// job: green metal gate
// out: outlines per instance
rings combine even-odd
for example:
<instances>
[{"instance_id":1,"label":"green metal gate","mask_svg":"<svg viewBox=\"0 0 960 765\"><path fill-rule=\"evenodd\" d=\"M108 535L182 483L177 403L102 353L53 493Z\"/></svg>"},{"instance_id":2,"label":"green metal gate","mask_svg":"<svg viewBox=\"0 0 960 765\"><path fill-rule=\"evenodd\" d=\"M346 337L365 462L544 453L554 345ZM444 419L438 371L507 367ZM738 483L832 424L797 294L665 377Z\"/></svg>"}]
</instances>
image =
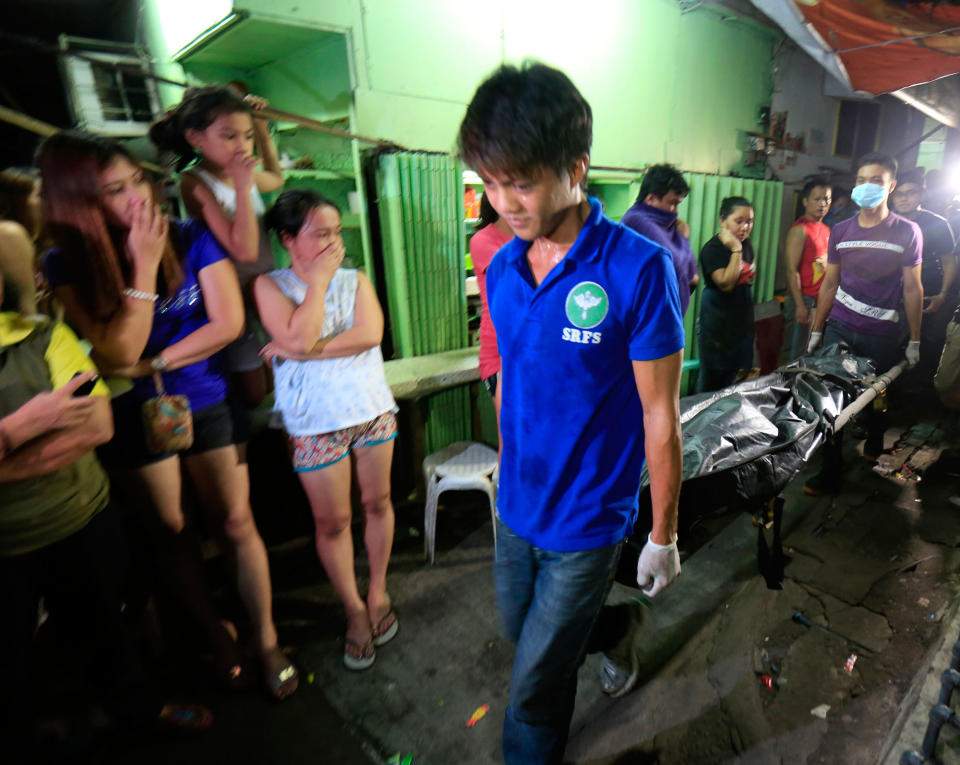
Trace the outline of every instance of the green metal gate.
<instances>
[{"instance_id":1,"label":"green metal gate","mask_svg":"<svg viewBox=\"0 0 960 765\"><path fill-rule=\"evenodd\" d=\"M468 339L465 282L465 249L461 167L450 155L408 152L380 154L377 175L377 198L382 237L387 320L392 334L395 356L407 358L467 347ZM424 403L424 451L429 454L457 440L471 440L470 393L465 385L431 395Z\"/></svg>"}]
</instances>

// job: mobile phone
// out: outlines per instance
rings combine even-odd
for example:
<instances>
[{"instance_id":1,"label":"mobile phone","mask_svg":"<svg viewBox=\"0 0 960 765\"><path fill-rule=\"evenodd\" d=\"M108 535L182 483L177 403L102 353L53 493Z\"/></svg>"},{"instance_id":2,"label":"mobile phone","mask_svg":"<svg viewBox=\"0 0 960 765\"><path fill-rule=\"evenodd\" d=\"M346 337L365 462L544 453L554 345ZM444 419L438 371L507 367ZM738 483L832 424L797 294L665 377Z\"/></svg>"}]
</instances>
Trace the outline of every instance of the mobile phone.
<instances>
[{"instance_id":1,"label":"mobile phone","mask_svg":"<svg viewBox=\"0 0 960 765\"><path fill-rule=\"evenodd\" d=\"M91 379L81 385L72 393L73 397L81 397L89 395L92 391L99 379L99 375L94 375ZM74 377L83 373L79 372L74 375Z\"/></svg>"}]
</instances>

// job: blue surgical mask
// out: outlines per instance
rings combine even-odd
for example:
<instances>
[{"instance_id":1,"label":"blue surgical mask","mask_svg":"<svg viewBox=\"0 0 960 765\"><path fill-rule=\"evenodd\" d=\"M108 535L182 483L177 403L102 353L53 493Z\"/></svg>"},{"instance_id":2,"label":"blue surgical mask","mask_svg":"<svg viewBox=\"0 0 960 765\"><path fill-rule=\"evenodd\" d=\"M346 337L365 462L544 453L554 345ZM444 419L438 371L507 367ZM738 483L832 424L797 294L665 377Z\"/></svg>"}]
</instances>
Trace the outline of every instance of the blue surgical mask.
<instances>
[{"instance_id":1,"label":"blue surgical mask","mask_svg":"<svg viewBox=\"0 0 960 765\"><path fill-rule=\"evenodd\" d=\"M874 209L884 201L887 197L887 186L871 183L863 183L854 187L850 196L858 206L864 209Z\"/></svg>"}]
</instances>

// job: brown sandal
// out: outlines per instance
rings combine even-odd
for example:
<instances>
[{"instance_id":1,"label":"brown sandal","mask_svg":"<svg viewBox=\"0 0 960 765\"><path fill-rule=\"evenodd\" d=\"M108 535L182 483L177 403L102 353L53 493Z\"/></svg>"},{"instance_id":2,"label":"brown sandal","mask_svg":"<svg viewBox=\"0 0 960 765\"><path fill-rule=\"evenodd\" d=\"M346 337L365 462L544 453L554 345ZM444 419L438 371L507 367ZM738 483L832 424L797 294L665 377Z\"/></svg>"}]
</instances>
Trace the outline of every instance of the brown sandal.
<instances>
[{"instance_id":1,"label":"brown sandal","mask_svg":"<svg viewBox=\"0 0 960 765\"><path fill-rule=\"evenodd\" d=\"M399 627L399 621L395 610L391 607L385 616L373 627L372 634L374 645L378 647L384 645L392 640L397 634Z\"/></svg>"},{"instance_id":2,"label":"brown sandal","mask_svg":"<svg viewBox=\"0 0 960 765\"><path fill-rule=\"evenodd\" d=\"M281 701L287 698L295 692L298 686L299 679L296 667L277 646L262 653L260 659L265 684L272 697Z\"/></svg>"},{"instance_id":3,"label":"brown sandal","mask_svg":"<svg viewBox=\"0 0 960 765\"><path fill-rule=\"evenodd\" d=\"M372 666L376 657L375 646L375 641L372 635L365 642L361 643L348 637L345 640L345 649L343 659L345 666L349 669L355 671L359 671L367 669Z\"/></svg>"}]
</instances>

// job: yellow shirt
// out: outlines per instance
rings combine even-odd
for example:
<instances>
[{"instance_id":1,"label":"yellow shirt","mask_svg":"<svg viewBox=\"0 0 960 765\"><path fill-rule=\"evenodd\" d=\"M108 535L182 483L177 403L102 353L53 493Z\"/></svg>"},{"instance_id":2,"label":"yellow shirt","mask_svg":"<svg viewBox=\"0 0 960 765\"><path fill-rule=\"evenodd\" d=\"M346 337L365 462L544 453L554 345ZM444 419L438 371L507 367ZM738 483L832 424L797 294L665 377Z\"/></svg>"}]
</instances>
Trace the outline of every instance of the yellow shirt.
<instances>
[{"instance_id":1,"label":"yellow shirt","mask_svg":"<svg viewBox=\"0 0 960 765\"><path fill-rule=\"evenodd\" d=\"M72 535L81 529L106 506L109 499L109 481L92 450L72 464L50 474L0 484L0 557L20 555L45 547ZM64 323L24 317L16 313L0 312L0 417L10 414L39 393L48 392L68 382L76 373L96 369L73 333ZM107 387L99 380L91 395L108 395Z\"/></svg>"}]
</instances>

